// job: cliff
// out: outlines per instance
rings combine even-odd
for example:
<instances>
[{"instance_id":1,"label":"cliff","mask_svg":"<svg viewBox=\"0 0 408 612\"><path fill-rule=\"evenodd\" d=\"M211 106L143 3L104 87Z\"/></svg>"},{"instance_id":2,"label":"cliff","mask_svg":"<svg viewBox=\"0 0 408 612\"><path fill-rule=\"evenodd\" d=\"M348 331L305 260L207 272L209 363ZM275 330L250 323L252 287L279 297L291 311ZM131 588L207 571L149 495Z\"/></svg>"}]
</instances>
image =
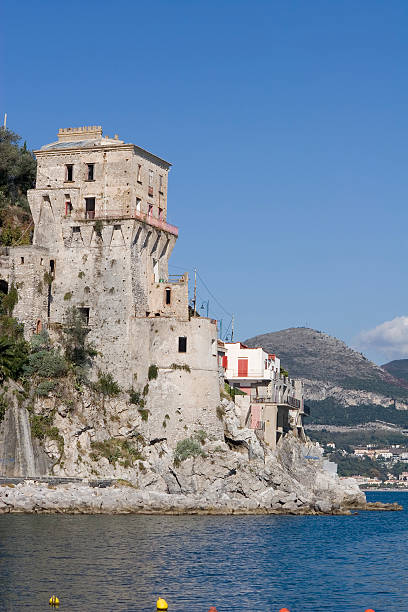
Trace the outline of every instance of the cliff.
<instances>
[{"instance_id":1,"label":"cliff","mask_svg":"<svg viewBox=\"0 0 408 612\"><path fill-rule=\"evenodd\" d=\"M157 428L124 393L112 398L87 390L70 390L71 403L51 394L45 398L33 397L13 382L5 392L9 405L0 428L0 455L3 467L3 476L34 476L41 482L41 473L61 478L76 478L79 482L54 485L29 482L0 486L0 512L18 511L31 512L159 512L254 513L261 512L303 514L347 512L350 507L364 507L365 497L353 480L343 481L326 471L320 447L310 442L304 443L290 434L279 442L276 452L271 452L260 443L253 430L241 428L234 403L224 397L216 411L222 434L205 432L197 421L196 433L176 443L174 436L166 437L165 427ZM89 481L108 478L112 486L104 489L89 486ZM182 414L168 418L177 418L179 431L183 429ZM28 427L15 427L15 421L31 424L31 434Z\"/></svg>"}]
</instances>

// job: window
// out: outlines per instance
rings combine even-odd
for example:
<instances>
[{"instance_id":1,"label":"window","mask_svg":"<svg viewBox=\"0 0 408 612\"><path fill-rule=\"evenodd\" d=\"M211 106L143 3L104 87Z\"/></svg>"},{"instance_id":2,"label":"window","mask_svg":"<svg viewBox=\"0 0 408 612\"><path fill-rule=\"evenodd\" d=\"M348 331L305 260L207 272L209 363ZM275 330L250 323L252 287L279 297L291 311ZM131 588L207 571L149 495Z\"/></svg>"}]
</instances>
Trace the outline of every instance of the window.
<instances>
[{"instance_id":1,"label":"window","mask_svg":"<svg viewBox=\"0 0 408 612\"><path fill-rule=\"evenodd\" d=\"M170 305L171 303L171 290L170 288L166 288L165 293L165 301L166 305Z\"/></svg>"},{"instance_id":2,"label":"window","mask_svg":"<svg viewBox=\"0 0 408 612\"><path fill-rule=\"evenodd\" d=\"M50 272L53 276L54 275L55 269L55 260L50 260L49 264L50 266Z\"/></svg>"},{"instance_id":3,"label":"window","mask_svg":"<svg viewBox=\"0 0 408 612\"><path fill-rule=\"evenodd\" d=\"M24 260L25 261L23 256L22 258L21 256L21 264L24 264Z\"/></svg>"},{"instance_id":4,"label":"window","mask_svg":"<svg viewBox=\"0 0 408 612\"><path fill-rule=\"evenodd\" d=\"M89 324L89 319L90 309L86 307L87 308L78 308L78 310L81 316L83 322L87 325Z\"/></svg>"},{"instance_id":5,"label":"window","mask_svg":"<svg viewBox=\"0 0 408 612\"><path fill-rule=\"evenodd\" d=\"M159 191L162 195L163 193L163 176L161 175L159 175Z\"/></svg>"},{"instance_id":6,"label":"window","mask_svg":"<svg viewBox=\"0 0 408 612\"><path fill-rule=\"evenodd\" d=\"M159 220L163 220L163 209L161 208L158 209L159 215Z\"/></svg>"},{"instance_id":7,"label":"window","mask_svg":"<svg viewBox=\"0 0 408 612\"><path fill-rule=\"evenodd\" d=\"M138 198L137 196L136 201L136 212L141 212L141 198Z\"/></svg>"},{"instance_id":8,"label":"window","mask_svg":"<svg viewBox=\"0 0 408 612\"><path fill-rule=\"evenodd\" d=\"M149 217L152 216L153 210L153 205L149 205L148 210L148 215Z\"/></svg>"},{"instance_id":9,"label":"window","mask_svg":"<svg viewBox=\"0 0 408 612\"><path fill-rule=\"evenodd\" d=\"M72 164L68 164L64 167L66 167L66 174L65 181L69 182L73 182L73 166Z\"/></svg>"},{"instance_id":10,"label":"window","mask_svg":"<svg viewBox=\"0 0 408 612\"><path fill-rule=\"evenodd\" d=\"M95 217L95 198L85 198L86 207L85 216L86 219L94 219Z\"/></svg>"},{"instance_id":11,"label":"window","mask_svg":"<svg viewBox=\"0 0 408 612\"><path fill-rule=\"evenodd\" d=\"M90 163L92 164L87 164L87 180L90 181L94 181L94 165L96 164Z\"/></svg>"},{"instance_id":12,"label":"window","mask_svg":"<svg viewBox=\"0 0 408 612\"><path fill-rule=\"evenodd\" d=\"M178 352L182 353L186 353L187 351L187 337L179 337L178 340Z\"/></svg>"},{"instance_id":13,"label":"window","mask_svg":"<svg viewBox=\"0 0 408 612\"><path fill-rule=\"evenodd\" d=\"M154 173L153 175L153 170L149 170L149 187L152 187L153 185L153 179Z\"/></svg>"},{"instance_id":14,"label":"window","mask_svg":"<svg viewBox=\"0 0 408 612\"><path fill-rule=\"evenodd\" d=\"M8 282L2 279L0 281L0 293L3 294L7 294L8 292Z\"/></svg>"},{"instance_id":15,"label":"window","mask_svg":"<svg viewBox=\"0 0 408 612\"><path fill-rule=\"evenodd\" d=\"M71 216L72 210L72 204L69 200L65 202L65 216Z\"/></svg>"},{"instance_id":16,"label":"window","mask_svg":"<svg viewBox=\"0 0 408 612\"><path fill-rule=\"evenodd\" d=\"M76 226L72 227L72 232L74 233L78 233L80 232L80 228L79 226Z\"/></svg>"},{"instance_id":17,"label":"window","mask_svg":"<svg viewBox=\"0 0 408 612\"><path fill-rule=\"evenodd\" d=\"M142 167L141 164L138 164L137 178L137 182L141 184L142 182L141 175L141 171Z\"/></svg>"}]
</instances>

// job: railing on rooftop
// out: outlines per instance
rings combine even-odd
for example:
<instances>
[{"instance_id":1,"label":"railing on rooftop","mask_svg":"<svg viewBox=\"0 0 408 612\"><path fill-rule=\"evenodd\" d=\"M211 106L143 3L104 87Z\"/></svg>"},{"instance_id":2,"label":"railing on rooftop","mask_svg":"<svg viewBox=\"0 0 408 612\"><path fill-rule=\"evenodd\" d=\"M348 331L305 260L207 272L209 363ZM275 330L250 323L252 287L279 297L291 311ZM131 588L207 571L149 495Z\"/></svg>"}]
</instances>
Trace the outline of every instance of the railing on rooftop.
<instances>
[{"instance_id":1,"label":"railing on rooftop","mask_svg":"<svg viewBox=\"0 0 408 612\"><path fill-rule=\"evenodd\" d=\"M76 220L86 219L105 220L115 220L136 219L146 223L152 226L172 234L178 237L178 229L176 226L172 225L161 219L156 218L149 214L138 211L127 211L119 210L95 211L87 211L81 214L72 215L72 218Z\"/></svg>"},{"instance_id":2,"label":"railing on rooftop","mask_svg":"<svg viewBox=\"0 0 408 612\"><path fill-rule=\"evenodd\" d=\"M168 275L167 279L160 278L158 282L160 283L171 284L175 284L182 283L186 281L186 275L182 274L183 275Z\"/></svg>"}]
</instances>

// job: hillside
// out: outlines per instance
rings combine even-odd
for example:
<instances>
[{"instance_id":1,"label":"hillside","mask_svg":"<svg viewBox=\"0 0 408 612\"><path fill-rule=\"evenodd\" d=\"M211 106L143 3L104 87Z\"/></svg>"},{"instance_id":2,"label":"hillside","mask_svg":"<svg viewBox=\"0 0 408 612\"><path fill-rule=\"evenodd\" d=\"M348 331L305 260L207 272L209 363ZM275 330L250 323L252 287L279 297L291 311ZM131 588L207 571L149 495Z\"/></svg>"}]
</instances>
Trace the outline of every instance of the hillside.
<instances>
[{"instance_id":1,"label":"hillside","mask_svg":"<svg viewBox=\"0 0 408 612\"><path fill-rule=\"evenodd\" d=\"M389 373L349 347L343 342L325 333L307 328L291 328L256 336L245 341L248 346L261 346L270 353L275 353L279 355L283 367L289 371L289 375L303 380L305 387L305 397L313 410L309 423L348 425L368 422L378 420L394 423L400 427L408 427L408 413L394 408L408 409L408 394L407 383L396 378Z\"/></svg>"},{"instance_id":2,"label":"hillside","mask_svg":"<svg viewBox=\"0 0 408 612\"><path fill-rule=\"evenodd\" d=\"M398 360L394 360L381 366L385 370L390 374L396 378L400 379L400 381L406 381L408 384L408 359L400 359Z\"/></svg>"}]
</instances>

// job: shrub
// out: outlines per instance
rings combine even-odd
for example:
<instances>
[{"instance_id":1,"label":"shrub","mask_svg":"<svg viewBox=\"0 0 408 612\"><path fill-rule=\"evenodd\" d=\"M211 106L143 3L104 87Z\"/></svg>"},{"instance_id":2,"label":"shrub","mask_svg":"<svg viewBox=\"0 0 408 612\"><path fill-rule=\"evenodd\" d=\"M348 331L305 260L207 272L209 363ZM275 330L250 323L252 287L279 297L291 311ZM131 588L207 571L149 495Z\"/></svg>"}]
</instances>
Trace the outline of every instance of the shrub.
<instances>
[{"instance_id":1,"label":"shrub","mask_svg":"<svg viewBox=\"0 0 408 612\"><path fill-rule=\"evenodd\" d=\"M23 370L28 358L28 344L21 338L14 339L13 337L0 335L0 380L4 380L4 378L9 377L17 380L23 372Z\"/></svg>"},{"instance_id":2,"label":"shrub","mask_svg":"<svg viewBox=\"0 0 408 612\"><path fill-rule=\"evenodd\" d=\"M288 371L286 370L281 366L280 368L280 372L281 376L283 376L288 377L289 375Z\"/></svg>"},{"instance_id":3,"label":"shrub","mask_svg":"<svg viewBox=\"0 0 408 612\"><path fill-rule=\"evenodd\" d=\"M204 445L206 438L207 440L207 435L205 431L203 430L199 430L194 434L194 438L198 440L197 441L201 443L201 445Z\"/></svg>"},{"instance_id":4,"label":"shrub","mask_svg":"<svg viewBox=\"0 0 408 612\"><path fill-rule=\"evenodd\" d=\"M113 466L117 462L124 467L130 467L138 460L144 460L144 458L136 447L132 445L129 441L116 438L111 438L106 440L98 442L96 441L91 442L92 454L91 452L91 457L95 462L101 457L105 457Z\"/></svg>"},{"instance_id":5,"label":"shrub","mask_svg":"<svg viewBox=\"0 0 408 612\"><path fill-rule=\"evenodd\" d=\"M32 414L30 417L31 432L32 436L37 438L42 441L47 437L54 440L58 443L58 448L61 456L64 449L64 439L59 432L58 427L52 426L53 420L53 414L47 415L40 415Z\"/></svg>"},{"instance_id":6,"label":"shrub","mask_svg":"<svg viewBox=\"0 0 408 612\"><path fill-rule=\"evenodd\" d=\"M92 345L87 342L86 338L90 330L87 326L80 312L74 307L70 307L65 314L65 322L63 330L63 343L66 359L71 363L77 366L84 367L89 367L96 352Z\"/></svg>"},{"instance_id":7,"label":"shrub","mask_svg":"<svg viewBox=\"0 0 408 612\"><path fill-rule=\"evenodd\" d=\"M171 364L170 368L176 370L183 370L190 373L191 371L189 365L185 364L182 365L174 363L172 364Z\"/></svg>"},{"instance_id":8,"label":"shrub","mask_svg":"<svg viewBox=\"0 0 408 612\"><path fill-rule=\"evenodd\" d=\"M132 388L128 392L130 400L130 403L137 405L143 408L145 404L145 400L142 397L141 393L137 391Z\"/></svg>"},{"instance_id":9,"label":"shrub","mask_svg":"<svg viewBox=\"0 0 408 612\"><path fill-rule=\"evenodd\" d=\"M73 292L66 292L63 299L66 301L72 300L71 299L73 294L71 293Z\"/></svg>"},{"instance_id":10,"label":"shrub","mask_svg":"<svg viewBox=\"0 0 408 612\"><path fill-rule=\"evenodd\" d=\"M149 386L147 382L143 389L143 393L142 391L144 397L147 396L149 390Z\"/></svg>"},{"instance_id":11,"label":"shrub","mask_svg":"<svg viewBox=\"0 0 408 612\"><path fill-rule=\"evenodd\" d=\"M3 295L1 299L1 312L11 317L14 308L18 302L18 292L16 287L13 282L7 294Z\"/></svg>"},{"instance_id":12,"label":"shrub","mask_svg":"<svg viewBox=\"0 0 408 612\"><path fill-rule=\"evenodd\" d=\"M103 224L101 220L97 220L94 224L94 230L98 237L101 238L102 238L102 236Z\"/></svg>"},{"instance_id":13,"label":"shrub","mask_svg":"<svg viewBox=\"0 0 408 612\"><path fill-rule=\"evenodd\" d=\"M174 453L174 465L180 465L180 463L190 457L206 456L202 449L198 441L192 438L187 438L177 443Z\"/></svg>"},{"instance_id":14,"label":"shrub","mask_svg":"<svg viewBox=\"0 0 408 612\"><path fill-rule=\"evenodd\" d=\"M68 365L63 356L55 349L46 350L42 349L30 354L28 358L28 362L24 369L26 374L31 375L37 375L44 378L56 378L64 376L67 373Z\"/></svg>"},{"instance_id":15,"label":"shrub","mask_svg":"<svg viewBox=\"0 0 408 612\"><path fill-rule=\"evenodd\" d=\"M143 421L147 422L148 420L149 414L149 410L141 408L138 408L138 411L141 416L142 420Z\"/></svg>"},{"instance_id":16,"label":"shrub","mask_svg":"<svg viewBox=\"0 0 408 612\"><path fill-rule=\"evenodd\" d=\"M149 381L155 379L157 379L158 373L158 367L155 365L153 364L149 366L148 375L148 379Z\"/></svg>"},{"instance_id":17,"label":"shrub","mask_svg":"<svg viewBox=\"0 0 408 612\"><path fill-rule=\"evenodd\" d=\"M53 381L45 380L47 381L42 381L37 387L35 393L39 396L48 396L49 393L55 389L56 385L57 384Z\"/></svg>"},{"instance_id":18,"label":"shrub","mask_svg":"<svg viewBox=\"0 0 408 612\"><path fill-rule=\"evenodd\" d=\"M100 373L97 382L93 384L93 389L105 396L113 397L118 395L121 391L120 387L113 377L111 373Z\"/></svg>"}]
</instances>

